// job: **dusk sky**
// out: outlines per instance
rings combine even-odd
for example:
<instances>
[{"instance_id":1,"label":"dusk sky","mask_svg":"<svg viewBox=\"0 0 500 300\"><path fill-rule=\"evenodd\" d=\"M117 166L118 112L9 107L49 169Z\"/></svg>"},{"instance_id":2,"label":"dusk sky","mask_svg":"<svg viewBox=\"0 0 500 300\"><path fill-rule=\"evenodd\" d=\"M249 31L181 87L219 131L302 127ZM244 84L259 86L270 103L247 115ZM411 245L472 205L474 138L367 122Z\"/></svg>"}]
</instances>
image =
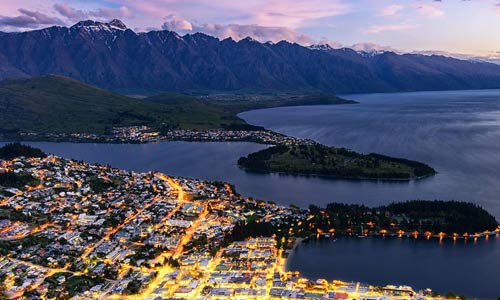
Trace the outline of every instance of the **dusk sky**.
<instances>
[{"instance_id":1,"label":"dusk sky","mask_svg":"<svg viewBox=\"0 0 500 300\"><path fill-rule=\"evenodd\" d=\"M252 1L220 0L88 0L84 1L70 0L65 1L51 0L22 0L12 1L0 0L0 30L7 31L29 30L56 25L67 26L83 19L108 20L119 17L130 28L136 31L167 29L176 31L182 34L199 31L223 38L239 39L250 36L260 41L277 41L285 39L306 45L316 43L328 43L335 47L355 45L356 49L379 47L407 52L428 50L493 58L500 57L500 0L343 0L282 0Z\"/></svg>"}]
</instances>

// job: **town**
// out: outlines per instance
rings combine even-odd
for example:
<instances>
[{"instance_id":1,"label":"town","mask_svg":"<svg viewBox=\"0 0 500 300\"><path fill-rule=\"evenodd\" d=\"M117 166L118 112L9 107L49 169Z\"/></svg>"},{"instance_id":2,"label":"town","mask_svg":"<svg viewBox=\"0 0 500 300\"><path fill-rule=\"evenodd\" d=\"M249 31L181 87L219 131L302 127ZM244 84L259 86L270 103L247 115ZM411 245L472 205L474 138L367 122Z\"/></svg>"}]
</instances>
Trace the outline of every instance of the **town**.
<instances>
[{"instance_id":1,"label":"town","mask_svg":"<svg viewBox=\"0 0 500 300\"><path fill-rule=\"evenodd\" d=\"M147 143L165 141L187 141L210 142L252 142L273 145L306 145L317 144L313 140L296 138L288 136L265 129L247 130L214 129L200 130L178 129L171 129L161 132L144 125L140 126L114 127L108 134L78 133L67 134L63 133L48 133L42 134L31 132L21 132L17 138L23 140L35 141L33 140L56 141L79 142L111 143Z\"/></svg>"},{"instance_id":2,"label":"town","mask_svg":"<svg viewBox=\"0 0 500 300\"><path fill-rule=\"evenodd\" d=\"M376 287L363 284L321 280L312 281L285 269L285 259L296 240L293 233L295 224L299 224L308 217L306 210L242 198L228 184L184 178L175 178L159 173L136 173L103 166L49 156L42 158L19 158L1 161L0 171L27 174L36 179L36 185L1 189L2 199L0 209L0 275L3 293L9 298L41 299L158 299L165 298L188 299L245 299L249 298L330 299L378 299L390 297L423 298L429 291L416 292L408 287ZM280 228L272 236L238 239L234 233L250 219ZM279 232L289 233L287 240Z\"/></svg>"}]
</instances>

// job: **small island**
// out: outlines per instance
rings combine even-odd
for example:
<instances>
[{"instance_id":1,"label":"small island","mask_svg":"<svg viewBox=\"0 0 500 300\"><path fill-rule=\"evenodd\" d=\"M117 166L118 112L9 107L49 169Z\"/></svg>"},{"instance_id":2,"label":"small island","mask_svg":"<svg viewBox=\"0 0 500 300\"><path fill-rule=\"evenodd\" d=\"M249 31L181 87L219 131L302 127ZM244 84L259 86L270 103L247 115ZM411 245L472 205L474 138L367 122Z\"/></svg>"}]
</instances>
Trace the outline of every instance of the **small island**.
<instances>
[{"instance_id":1,"label":"small island","mask_svg":"<svg viewBox=\"0 0 500 300\"><path fill-rule=\"evenodd\" d=\"M391 157L373 153L365 155L343 148L330 147L315 143L311 144L299 145L281 145L268 148L251 154L238 160L238 165L250 171L265 172L274 172L287 174L329 176L338 178L353 179L398 180L409 180L422 178L436 174L436 172L432 167L420 162L404 159Z\"/></svg>"}]
</instances>

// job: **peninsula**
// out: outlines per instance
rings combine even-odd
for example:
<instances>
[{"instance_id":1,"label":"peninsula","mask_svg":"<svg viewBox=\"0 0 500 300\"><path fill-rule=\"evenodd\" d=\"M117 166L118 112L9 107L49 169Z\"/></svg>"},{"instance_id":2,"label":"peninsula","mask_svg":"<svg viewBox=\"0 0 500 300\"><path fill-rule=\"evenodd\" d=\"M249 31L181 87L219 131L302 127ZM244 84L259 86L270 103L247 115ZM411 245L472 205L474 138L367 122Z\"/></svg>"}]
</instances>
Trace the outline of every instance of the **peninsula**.
<instances>
[{"instance_id":1,"label":"peninsula","mask_svg":"<svg viewBox=\"0 0 500 300\"><path fill-rule=\"evenodd\" d=\"M257 95L216 95L199 97L177 94L162 94L142 99L138 99L116 94L62 76L47 76L28 79L6 80L0 83L0 138L7 140L27 140L115 143L140 143L181 140L186 141L247 141L277 146L250 155L239 160L239 165L253 171L329 176L337 178L403 180L417 179L435 174L435 170L423 163L376 154L362 155L346 149L323 146L313 141L291 137L249 124L238 117L238 113L248 110L287 106L311 105L352 104L356 102L330 95L291 95L287 94Z\"/></svg>"},{"instance_id":2,"label":"peninsula","mask_svg":"<svg viewBox=\"0 0 500 300\"><path fill-rule=\"evenodd\" d=\"M436 171L431 167L423 163L405 159L391 157L373 153L365 155L343 148L330 147L315 143L310 144L292 145L281 145L268 148L248 155L239 159L238 164L242 167L250 171L283 173L287 174L329 176L338 178L355 179L369 179L402 180L418 179L436 174Z\"/></svg>"}]
</instances>

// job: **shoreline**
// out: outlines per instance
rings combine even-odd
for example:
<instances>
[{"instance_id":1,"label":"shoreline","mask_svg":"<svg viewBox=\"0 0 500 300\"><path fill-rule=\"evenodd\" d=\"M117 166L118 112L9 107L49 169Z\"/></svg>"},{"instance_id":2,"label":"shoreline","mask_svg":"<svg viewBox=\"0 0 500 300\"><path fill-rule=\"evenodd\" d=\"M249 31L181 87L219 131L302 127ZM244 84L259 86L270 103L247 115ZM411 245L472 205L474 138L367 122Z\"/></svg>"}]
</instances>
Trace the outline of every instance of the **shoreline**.
<instances>
[{"instance_id":1,"label":"shoreline","mask_svg":"<svg viewBox=\"0 0 500 300\"><path fill-rule=\"evenodd\" d=\"M468 237L460 236L453 237L455 236L448 234L442 236L435 234L426 237L424 234L420 234L415 237L415 235L409 234L404 234L400 235L396 234L387 234L371 233L364 236L359 236L340 233L336 235L332 234L322 233L318 235L311 235L307 237L296 237L291 249L286 250L287 255L284 259L284 263L283 268L288 272L287 267L288 263L293 257L297 248L304 243L312 239L319 241L322 240L326 241L329 240L337 240L337 238L347 238L362 239L369 238L396 239L409 238L415 240L427 241L432 240L437 240L438 242L447 241L454 241L461 240L465 242L471 240L474 242L480 239L488 240L490 237L495 238L496 236L500 236L500 226L497 230L478 234L472 234Z\"/></svg>"},{"instance_id":2,"label":"shoreline","mask_svg":"<svg viewBox=\"0 0 500 300\"><path fill-rule=\"evenodd\" d=\"M311 173L292 173L280 171L272 171L245 167L238 164L238 167L248 172L257 174L261 173L268 174L274 174L291 176L310 177L314 177L321 178L342 180L363 181L369 181L394 182L398 182L405 183L424 179L429 178L440 173L438 172L422 176L415 176L407 178L389 178L383 177L379 178L363 177L342 177L334 175L323 174Z\"/></svg>"},{"instance_id":3,"label":"shoreline","mask_svg":"<svg viewBox=\"0 0 500 300\"><path fill-rule=\"evenodd\" d=\"M18 140L0 138L0 142L6 143L25 142L67 143L84 144L92 144L133 145L154 144L164 142L169 142L216 143L252 143L272 147L287 143L281 143L278 141L268 141L256 138L249 137L245 138L236 139L226 138L213 139L207 138L161 138L141 141L135 140L122 140L117 138L108 140L102 139L69 138L39 139L16 139ZM437 175L438 172L421 176L414 176L406 178L392 178L382 177L378 178L368 177L345 177L333 175L312 173L295 173L265 170L246 167L237 163L237 166L244 171L259 174L274 174L290 176L311 177L339 180L363 181L378 182L395 182L407 183L422 180ZM316 142L311 140L292 137L284 135L271 131L265 130L287 140L293 141L295 143L302 143L307 144Z\"/></svg>"},{"instance_id":4,"label":"shoreline","mask_svg":"<svg viewBox=\"0 0 500 300\"><path fill-rule=\"evenodd\" d=\"M293 244L291 249L288 249L284 252L288 254L287 255L283 260L282 268L285 272L289 272L291 270L288 270L288 263L293 257L295 253L296 248L300 246L304 241L308 239L309 238L299 237L297 238L296 238Z\"/></svg>"},{"instance_id":5,"label":"shoreline","mask_svg":"<svg viewBox=\"0 0 500 300\"><path fill-rule=\"evenodd\" d=\"M332 236L329 238L324 237L325 234L321 234L317 239L315 234L305 238L300 238L300 241L296 240L293 247L290 251L290 255L284 260L284 268L285 272L298 273L302 276L307 276L302 274L302 272L296 269L289 269L288 267L294 257L296 248L308 240L319 242L321 241L330 243L337 239L344 238L355 239L353 240L359 239L362 241L368 238L374 239L375 238L382 238L382 236L368 236L364 239L356 236L348 236L344 235L336 236ZM373 280L367 280L361 281L354 279L338 279L338 274L329 277L316 277L317 280L323 279L329 281L327 282L334 281L365 284L376 286L382 288L392 286L397 286L397 284L386 282L379 284L372 284ZM488 244L488 236L494 240L491 241L497 244L500 242L500 226L499 231L490 233L485 238L485 236L477 242ZM423 291L424 287L415 288L415 284L409 282L407 286L415 289L415 291ZM438 289L438 291L441 296L434 299L445 299L443 295L444 291L451 291L444 289ZM491 299L489 298L471 296L471 294L467 294L467 299ZM467 239L462 239L461 243L456 245L465 247L467 244ZM448 236L447 242L451 244L452 241L455 248L455 242ZM469 238L475 246L476 243L477 238ZM419 237L418 240L423 241L430 241L424 237ZM442 247L440 240L439 242L439 246L435 243L435 247ZM434 236L430 240L435 240L434 242L439 241ZM399 237L390 235L389 238L393 239ZM315 277L306 277L313 281ZM408 244L409 248L413 248L413 245ZM330 248L335 246L329 245ZM432 288L432 290L436 290L436 288ZM311 247L318 247L314 245ZM404 234L403 237L407 237Z\"/></svg>"}]
</instances>

